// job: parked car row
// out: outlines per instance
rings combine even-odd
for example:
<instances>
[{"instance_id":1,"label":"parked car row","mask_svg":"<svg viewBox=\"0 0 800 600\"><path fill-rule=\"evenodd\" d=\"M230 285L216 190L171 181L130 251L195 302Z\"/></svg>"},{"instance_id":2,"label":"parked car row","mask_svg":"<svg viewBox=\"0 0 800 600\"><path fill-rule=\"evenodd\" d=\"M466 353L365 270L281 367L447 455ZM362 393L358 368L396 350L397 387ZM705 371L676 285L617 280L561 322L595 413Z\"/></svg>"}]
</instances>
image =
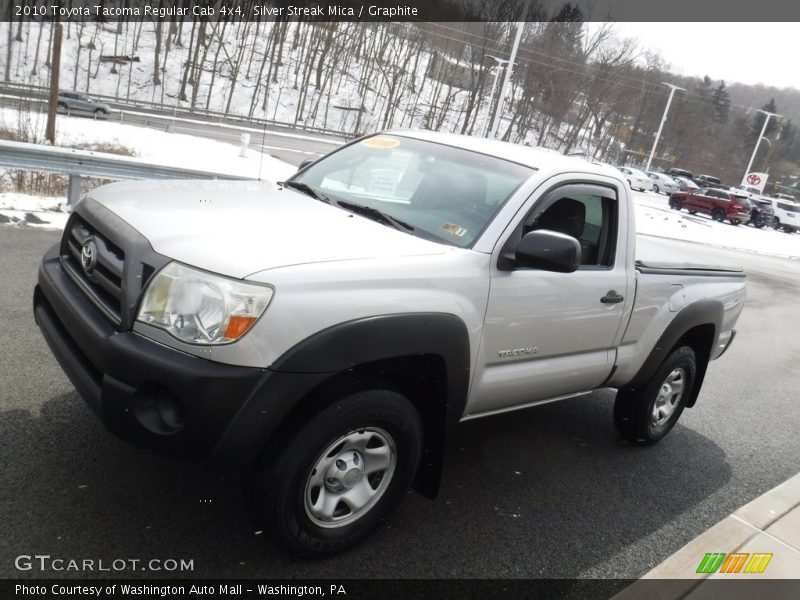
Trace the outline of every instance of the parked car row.
<instances>
[{"instance_id":1,"label":"parked car row","mask_svg":"<svg viewBox=\"0 0 800 600\"><path fill-rule=\"evenodd\" d=\"M800 204L768 196L751 194L739 188L732 188L728 190L710 187L701 187L694 190L683 192L675 192L670 195L669 206L675 210L687 209L690 214L700 213L709 215L718 222L729 221L732 225L751 224L759 229L769 225L790 234L800 229Z\"/></svg>"},{"instance_id":2,"label":"parked car row","mask_svg":"<svg viewBox=\"0 0 800 600\"><path fill-rule=\"evenodd\" d=\"M680 169L670 169L664 172L654 171L644 171L628 166L616 166L618 170L623 173L632 189L640 191L652 191L656 193L662 193L668 196L675 192L686 192L697 189L702 186L709 187L721 186L720 180L712 176L704 175L694 178L690 172Z\"/></svg>"}]
</instances>

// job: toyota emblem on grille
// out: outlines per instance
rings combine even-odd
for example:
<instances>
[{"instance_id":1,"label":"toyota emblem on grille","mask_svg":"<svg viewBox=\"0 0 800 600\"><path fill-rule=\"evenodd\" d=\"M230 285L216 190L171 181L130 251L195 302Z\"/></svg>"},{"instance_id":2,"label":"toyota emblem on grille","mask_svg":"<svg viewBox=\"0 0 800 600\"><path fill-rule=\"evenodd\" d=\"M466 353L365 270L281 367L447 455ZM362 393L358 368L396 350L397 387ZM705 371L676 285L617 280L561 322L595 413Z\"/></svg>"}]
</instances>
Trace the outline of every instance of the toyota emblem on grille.
<instances>
[{"instance_id":1,"label":"toyota emblem on grille","mask_svg":"<svg viewBox=\"0 0 800 600\"><path fill-rule=\"evenodd\" d=\"M84 270L87 274L91 274L95 268L97 261L97 246L93 240L88 240L83 246L81 252L81 264Z\"/></svg>"}]
</instances>

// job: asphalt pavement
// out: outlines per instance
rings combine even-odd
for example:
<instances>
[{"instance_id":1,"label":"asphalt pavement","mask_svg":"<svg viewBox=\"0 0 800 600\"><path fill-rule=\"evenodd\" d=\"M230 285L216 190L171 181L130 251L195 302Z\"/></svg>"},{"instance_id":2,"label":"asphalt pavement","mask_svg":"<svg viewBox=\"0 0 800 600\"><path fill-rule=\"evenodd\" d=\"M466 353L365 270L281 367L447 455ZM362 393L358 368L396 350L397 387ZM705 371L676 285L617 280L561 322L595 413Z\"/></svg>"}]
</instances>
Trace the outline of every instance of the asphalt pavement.
<instances>
[{"instance_id":1,"label":"asphalt pavement","mask_svg":"<svg viewBox=\"0 0 800 600\"><path fill-rule=\"evenodd\" d=\"M310 561L291 558L249 519L238 478L207 473L201 466L178 462L129 447L108 434L80 399L46 347L31 314L31 298L39 258L60 234L24 227L0 226L0 346L3 356L0 374L0 505L0 577L86 576L76 572L18 571L13 560L21 554L48 554L54 557L113 560L119 558L193 559L191 577L417 577L560 577L634 578L642 575L699 534L747 502L796 473L800 464L800 413L797 409L797 366L800 362L797 298L800 294L800 262L651 239L665 254L703 262L737 261L748 269L748 298L734 346L710 368L696 408L686 411L668 438L653 447L637 448L621 440L612 426L613 391L603 390L586 397L463 424L448 442L443 486L436 502L410 492L391 522L361 546L339 557ZM122 575L162 577L171 573L143 571Z\"/></svg>"}]
</instances>

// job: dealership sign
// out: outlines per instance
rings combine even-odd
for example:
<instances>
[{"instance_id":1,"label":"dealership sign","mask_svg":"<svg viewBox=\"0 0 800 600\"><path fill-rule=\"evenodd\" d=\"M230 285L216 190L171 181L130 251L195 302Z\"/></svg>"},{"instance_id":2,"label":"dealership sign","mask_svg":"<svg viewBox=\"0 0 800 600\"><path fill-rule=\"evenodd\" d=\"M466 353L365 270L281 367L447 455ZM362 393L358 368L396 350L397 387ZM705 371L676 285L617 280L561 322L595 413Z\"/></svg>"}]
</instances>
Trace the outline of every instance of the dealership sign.
<instances>
[{"instance_id":1,"label":"dealership sign","mask_svg":"<svg viewBox=\"0 0 800 600\"><path fill-rule=\"evenodd\" d=\"M767 173L750 172L745 175L742 181L742 186L746 186L751 187L758 188L761 193L763 193L768 177Z\"/></svg>"}]
</instances>

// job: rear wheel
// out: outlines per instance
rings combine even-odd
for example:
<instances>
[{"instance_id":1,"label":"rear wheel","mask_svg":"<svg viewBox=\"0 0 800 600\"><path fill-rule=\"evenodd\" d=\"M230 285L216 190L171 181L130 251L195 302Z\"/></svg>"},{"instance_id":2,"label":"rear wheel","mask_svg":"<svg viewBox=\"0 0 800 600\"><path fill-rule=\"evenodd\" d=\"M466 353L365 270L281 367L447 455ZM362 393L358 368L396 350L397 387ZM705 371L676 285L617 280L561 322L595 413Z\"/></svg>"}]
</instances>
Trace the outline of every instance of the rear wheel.
<instances>
[{"instance_id":1,"label":"rear wheel","mask_svg":"<svg viewBox=\"0 0 800 600\"><path fill-rule=\"evenodd\" d=\"M661 440L671 429L679 418L693 389L696 373L696 362L693 350L687 346L680 346L671 353L649 381L640 389L622 389L618 391L614 409L614 424L621 435L632 442L639 444L650 444Z\"/></svg>"},{"instance_id":2,"label":"rear wheel","mask_svg":"<svg viewBox=\"0 0 800 600\"><path fill-rule=\"evenodd\" d=\"M795 229L787 225L783 225L783 231L786 233L793 233Z\"/></svg>"},{"instance_id":3,"label":"rear wheel","mask_svg":"<svg viewBox=\"0 0 800 600\"><path fill-rule=\"evenodd\" d=\"M345 395L320 412L279 445L275 457L255 474L256 510L266 523L293 552L306 556L319 556L341 551L360 542L386 520L410 485L421 457L422 427L418 413L409 400L396 392L384 389L375 389Z\"/></svg>"},{"instance_id":4,"label":"rear wheel","mask_svg":"<svg viewBox=\"0 0 800 600\"><path fill-rule=\"evenodd\" d=\"M733 226L737 226L740 225L741 221L737 219L731 219L730 222Z\"/></svg>"},{"instance_id":5,"label":"rear wheel","mask_svg":"<svg viewBox=\"0 0 800 600\"><path fill-rule=\"evenodd\" d=\"M772 225L774 229L779 229L781 225L779 218L775 217Z\"/></svg>"},{"instance_id":6,"label":"rear wheel","mask_svg":"<svg viewBox=\"0 0 800 600\"><path fill-rule=\"evenodd\" d=\"M680 211L682 208L682 203L680 199L676 198L671 198L669 202L669 205L671 209Z\"/></svg>"},{"instance_id":7,"label":"rear wheel","mask_svg":"<svg viewBox=\"0 0 800 600\"><path fill-rule=\"evenodd\" d=\"M96 108L93 113L97 116L99 116L107 114L107 113L104 109L100 108Z\"/></svg>"},{"instance_id":8,"label":"rear wheel","mask_svg":"<svg viewBox=\"0 0 800 600\"><path fill-rule=\"evenodd\" d=\"M661 193L658 185L654 185L653 187L653 191L657 194Z\"/></svg>"},{"instance_id":9,"label":"rear wheel","mask_svg":"<svg viewBox=\"0 0 800 600\"><path fill-rule=\"evenodd\" d=\"M697 214L697 211L691 210L689 210L689 212L692 216L693 215Z\"/></svg>"},{"instance_id":10,"label":"rear wheel","mask_svg":"<svg viewBox=\"0 0 800 600\"><path fill-rule=\"evenodd\" d=\"M714 210L713 210L711 215L713 220L714 220L721 223L724 222L725 218L725 214L723 210L721 209L716 209Z\"/></svg>"}]
</instances>

